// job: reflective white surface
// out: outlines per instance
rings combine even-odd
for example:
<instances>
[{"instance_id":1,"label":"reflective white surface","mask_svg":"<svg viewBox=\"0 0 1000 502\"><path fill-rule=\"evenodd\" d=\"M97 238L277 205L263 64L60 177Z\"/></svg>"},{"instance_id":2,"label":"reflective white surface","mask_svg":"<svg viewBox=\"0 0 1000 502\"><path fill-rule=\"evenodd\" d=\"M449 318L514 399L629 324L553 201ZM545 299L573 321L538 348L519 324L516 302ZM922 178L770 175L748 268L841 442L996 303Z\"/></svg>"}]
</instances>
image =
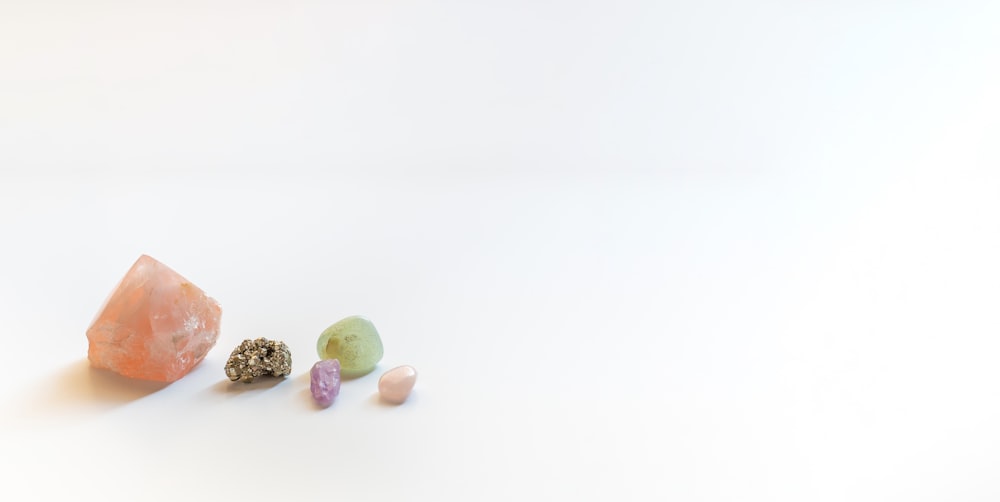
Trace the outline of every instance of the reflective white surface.
<instances>
[{"instance_id":1,"label":"reflective white surface","mask_svg":"<svg viewBox=\"0 0 1000 502\"><path fill-rule=\"evenodd\" d=\"M219 499L236 493L249 500L498 500L525 499L767 501L997 500L1000 496L999 392L1000 154L998 150L1000 7L986 2L851 2L811 7L798 2L517 2L209 2L3 2L0 7L0 304L7 378L0 380L0 462L6 489L22 498L133 500ZM220 342L193 374L165 388L125 381L87 369L85 331L105 296L142 252L163 261L220 301L224 311ZM353 313L370 317L382 334L386 354L377 372L344 385L333 407L317 411L307 391L317 338L326 325ZM229 382L221 370L229 351L245 337L281 338L291 347L295 364L288 380L249 387ZM397 408L377 402L380 372L404 363L421 374L410 400Z\"/></svg>"}]
</instances>

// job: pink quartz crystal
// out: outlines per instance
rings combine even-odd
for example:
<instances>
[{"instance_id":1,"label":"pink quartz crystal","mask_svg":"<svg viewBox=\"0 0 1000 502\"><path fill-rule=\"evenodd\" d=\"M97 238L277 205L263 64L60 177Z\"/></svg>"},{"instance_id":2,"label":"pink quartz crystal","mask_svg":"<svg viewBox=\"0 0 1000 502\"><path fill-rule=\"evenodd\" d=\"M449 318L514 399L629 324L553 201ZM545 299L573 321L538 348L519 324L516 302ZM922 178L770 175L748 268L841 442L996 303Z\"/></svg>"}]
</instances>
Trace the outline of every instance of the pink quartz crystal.
<instances>
[{"instance_id":1,"label":"pink quartz crystal","mask_svg":"<svg viewBox=\"0 0 1000 502\"><path fill-rule=\"evenodd\" d=\"M87 331L89 343L88 357L94 367L109 369L126 377L165 382L176 381L192 370L215 344L219 336L221 309L218 303L193 284L165 265L144 254L134 264L112 293Z\"/></svg>"}]
</instances>

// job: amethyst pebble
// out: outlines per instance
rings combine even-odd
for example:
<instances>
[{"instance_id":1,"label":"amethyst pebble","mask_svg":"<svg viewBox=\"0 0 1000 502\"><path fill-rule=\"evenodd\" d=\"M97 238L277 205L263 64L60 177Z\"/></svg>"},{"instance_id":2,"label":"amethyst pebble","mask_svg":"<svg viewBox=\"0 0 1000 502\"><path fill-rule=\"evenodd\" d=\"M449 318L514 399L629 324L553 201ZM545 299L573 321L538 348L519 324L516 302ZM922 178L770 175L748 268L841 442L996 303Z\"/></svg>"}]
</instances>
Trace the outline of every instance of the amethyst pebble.
<instances>
[{"instance_id":1,"label":"amethyst pebble","mask_svg":"<svg viewBox=\"0 0 1000 502\"><path fill-rule=\"evenodd\" d=\"M323 407L329 407L339 393L341 381L340 374L341 367L338 359L328 359L319 361L312 366L310 373L311 378L310 389L313 397L317 404Z\"/></svg>"}]
</instances>

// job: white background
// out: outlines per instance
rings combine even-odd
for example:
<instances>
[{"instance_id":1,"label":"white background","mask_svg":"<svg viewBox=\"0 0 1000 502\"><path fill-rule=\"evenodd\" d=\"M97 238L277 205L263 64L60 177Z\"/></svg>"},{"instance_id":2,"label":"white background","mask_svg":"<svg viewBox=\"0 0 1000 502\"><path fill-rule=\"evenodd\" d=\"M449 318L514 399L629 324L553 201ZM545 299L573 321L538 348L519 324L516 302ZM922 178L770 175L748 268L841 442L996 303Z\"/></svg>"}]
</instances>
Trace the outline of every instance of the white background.
<instances>
[{"instance_id":1,"label":"white background","mask_svg":"<svg viewBox=\"0 0 1000 502\"><path fill-rule=\"evenodd\" d=\"M0 379L0 478L4 500L346 500L1000 501L1000 163L1000 4L995 2L865 1L299 1L0 1L0 322L4 378ZM88 369L85 331L108 292L142 252L164 261L220 301L224 310L220 343L189 376L164 388ZM370 316L382 334L387 352L376 374L345 383L333 408L315 410L306 390L317 337L326 326L352 313ZM296 362L287 380L247 386L229 384L221 366L239 340L263 336L285 340ZM399 364L413 364L421 373L412 399L398 408L373 399L380 372Z\"/></svg>"}]
</instances>

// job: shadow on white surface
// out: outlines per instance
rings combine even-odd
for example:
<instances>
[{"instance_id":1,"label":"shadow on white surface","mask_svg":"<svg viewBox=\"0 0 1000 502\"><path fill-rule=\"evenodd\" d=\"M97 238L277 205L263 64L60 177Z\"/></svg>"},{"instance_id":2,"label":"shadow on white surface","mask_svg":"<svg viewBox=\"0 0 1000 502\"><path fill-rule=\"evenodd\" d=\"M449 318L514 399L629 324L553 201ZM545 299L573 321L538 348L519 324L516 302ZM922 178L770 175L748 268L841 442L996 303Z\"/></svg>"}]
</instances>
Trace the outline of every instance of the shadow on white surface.
<instances>
[{"instance_id":1,"label":"shadow on white surface","mask_svg":"<svg viewBox=\"0 0 1000 502\"><path fill-rule=\"evenodd\" d=\"M26 418L41 418L65 416L83 411L106 411L146 397L167 387L169 383L153 382L125 378L110 371L91 367L89 361L82 359L63 368L41 383L33 399L28 402L25 408Z\"/></svg>"},{"instance_id":2,"label":"shadow on white surface","mask_svg":"<svg viewBox=\"0 0 1000 502\"><path fill-rule=\"evenodd\" d=\"M240 395L247 392L262 392L273 388L286 381L287 378L261 377L249 383L235 382L226 379L221 380L210 388L212 392L227 395Z\"/></svg>"},{"instance_id":3,"label":"shadow on white surface","mask_svg":"<svg viewBox=\"0 0 1000 502\"><path fill-rule=\"evenodd\" d=\"M403 403L393 403L382 399L381 395L377 390L369 397L369 404L379 407L388 408L396 408L411 405L416 399L417 391L412 391L408 398Z\"/></svg>"}]
</instances>

